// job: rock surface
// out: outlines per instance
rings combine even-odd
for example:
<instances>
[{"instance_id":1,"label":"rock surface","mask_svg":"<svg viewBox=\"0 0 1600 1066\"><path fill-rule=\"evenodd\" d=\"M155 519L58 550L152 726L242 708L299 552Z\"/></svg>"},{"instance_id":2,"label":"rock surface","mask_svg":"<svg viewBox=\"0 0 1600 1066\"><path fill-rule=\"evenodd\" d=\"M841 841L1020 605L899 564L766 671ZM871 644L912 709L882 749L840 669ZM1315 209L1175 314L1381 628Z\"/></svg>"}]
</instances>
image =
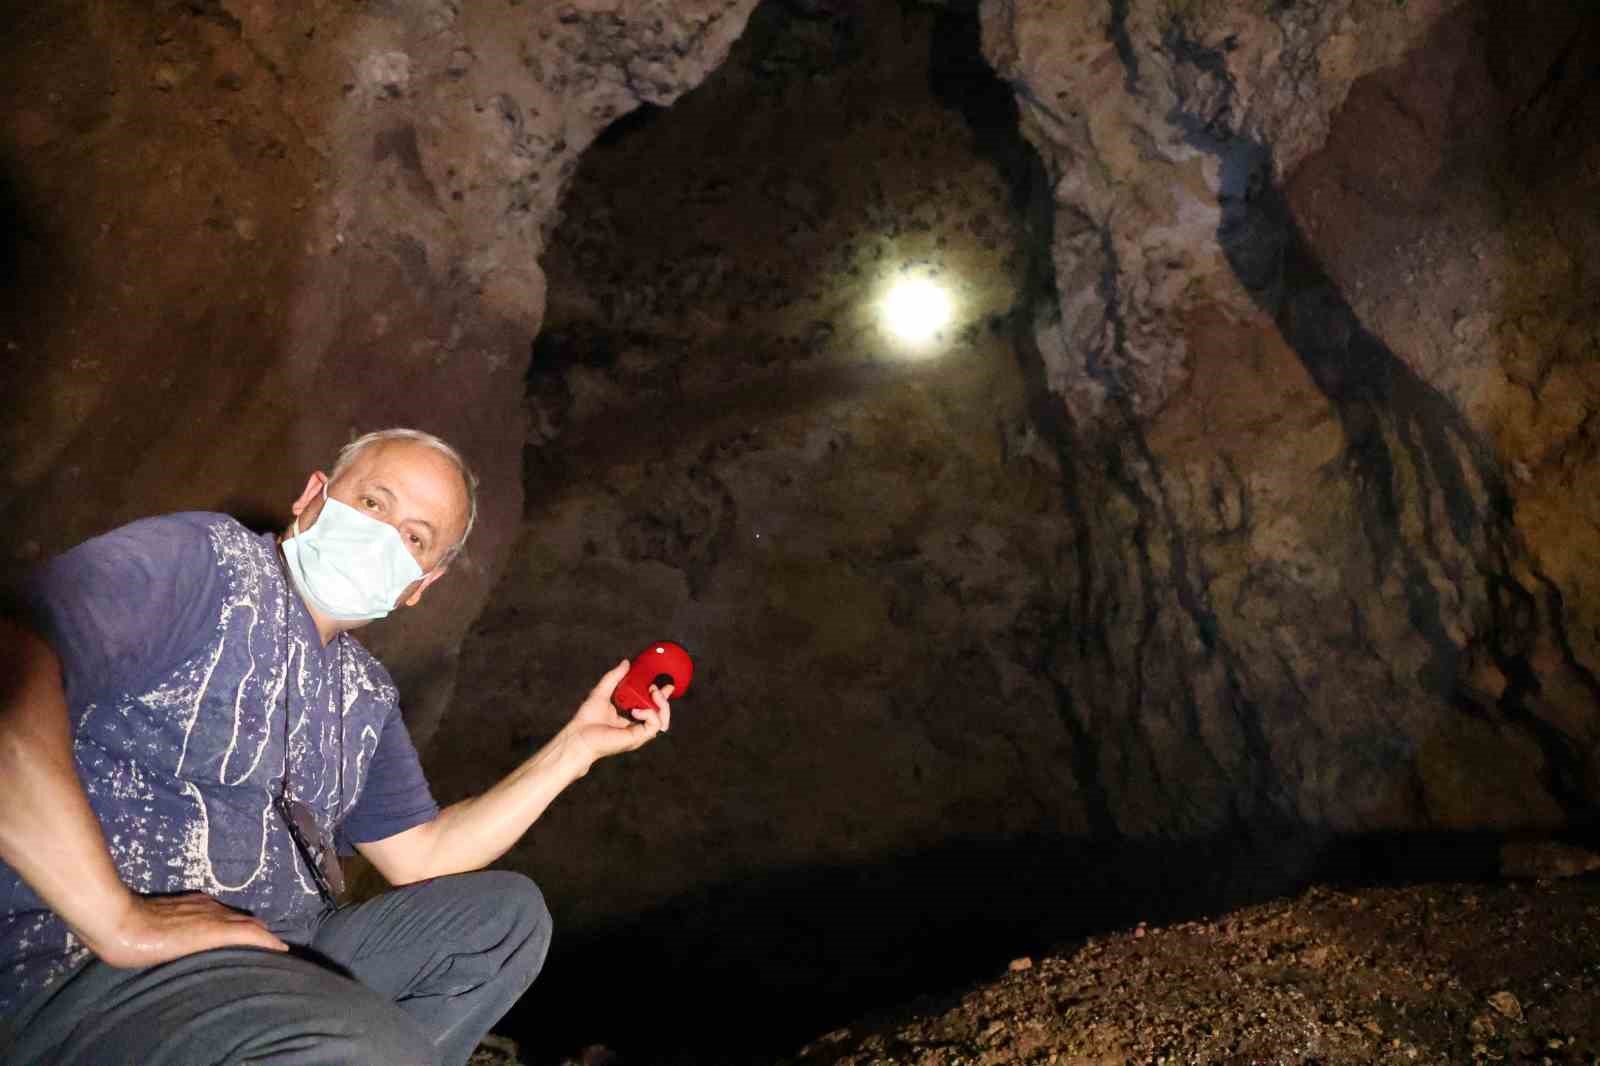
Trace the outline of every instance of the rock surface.
<instances>
[{"instance_id":1,"label":"rock surface","mask_svg":"<svg viewBox=\"0 0 1600 1066\"><path fill-rule=\"evenodd\" d=\"M1495 5L1439 3L1133 3L1115 5L1003 3L984 5L985 51L1017 89L1025 131L1047 162L1056 208L1052 247L1057 303L1036 330L1038 357L1064 411L1055 428L1077 527L1075 577L1049 659L1075 734L1094 748L1079 777L1096 829L1124 835L1210 831L1237 821L1281 818L1342 832L1408 828L1535 827L1591 818L1597 791L1596 645L1583 562L1600 548L1582 502L1597 323L1595 216L1575 206L1596 191L1595 16L1579 4L1528 22Z\"/></svg>"},{"instance_id":2,"label":"rock surface","mask_svg":"<svg viewBox=\"0 0 1600 1066\"><path fill-rule=\"evenodd\" d=\"M610 121L643 103L668 104L721 60L755 0L465 4L434 0L375 6L231 1L159 6L37 5L18 12L0 46L0 216L12 221L1 238L0 387L9 415L0 428L0 511L9 532L4 566L17 567L133 517L175 509L225 509L264 526L282 525L305 476L355 433L399 423L435 430L460 445L484 477L481 533L424 618L404 618L372 633L406 693L413 732L425 744L449 698L456 644L492 587L521 518L522 371L543 311L542 234L580 153Z\"/></svg>"}]
</instances>

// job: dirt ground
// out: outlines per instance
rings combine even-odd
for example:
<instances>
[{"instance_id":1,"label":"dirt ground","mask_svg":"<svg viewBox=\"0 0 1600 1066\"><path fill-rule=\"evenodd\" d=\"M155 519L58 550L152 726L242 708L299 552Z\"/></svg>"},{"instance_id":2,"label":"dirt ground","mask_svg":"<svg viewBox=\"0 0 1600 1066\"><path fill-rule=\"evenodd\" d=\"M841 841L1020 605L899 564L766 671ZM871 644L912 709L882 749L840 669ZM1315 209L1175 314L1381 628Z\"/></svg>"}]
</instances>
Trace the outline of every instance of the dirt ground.
<instances>
[{"instance_id":1,"label":"dirt ground","mask_svg":"<svg viewBox=\"0 0 1600 1066\"><path fill-rule=\"evenodd\" d=\"M994 1066L1021 1062L1064 1066L1136 1066L1310 1064L1600 1064L1600 875L1567 878L1381 887L1314 887L1300 894L1205 919L1161 927L1142 924L1084 940L1058 954L1015 959L992 980L951 996L916 1001L823 1035L775 1066ZM491 1037L471 1066L546 1066L518 1059L514 1043ZM561 1066L637 1066L596 1045L561 1061ZM743 1062L716 1050L711 1036L698 1062Z\"/></svg>"},{"instance_id":2,"label":"dirt ground","mask_svg":"<svg viewBox=\"0 0 1600 1066\"><path fill-rule=\"evenodd\" d=\"M919 1004L901 1013L827 1034L789 1061L794 1066L976 1066L1005 1063L1047 1063L1071 1066L1222 1064L1600 1063L1600 879L1585 879L1345 890L1323 887L1209 920L1158 928L1141 926L1090 939L1062 955L1013 961L1008 972L950 1002Z\"/></svg>"}]
</instances>

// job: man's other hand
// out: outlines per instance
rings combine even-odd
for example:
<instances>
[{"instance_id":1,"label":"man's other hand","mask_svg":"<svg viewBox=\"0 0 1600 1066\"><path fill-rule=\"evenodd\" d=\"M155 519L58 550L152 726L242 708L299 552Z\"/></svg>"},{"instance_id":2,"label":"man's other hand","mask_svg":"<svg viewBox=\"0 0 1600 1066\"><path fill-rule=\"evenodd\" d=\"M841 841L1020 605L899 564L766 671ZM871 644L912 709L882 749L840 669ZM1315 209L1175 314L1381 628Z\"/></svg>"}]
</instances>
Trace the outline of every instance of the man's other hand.
<instances>
[{"instance_id":1,"label":"man's other hand","mask_svg":"<svg viewBox=\"0 0 1600 1066\"><path fill-rule=\"evenodd\" d=\"M203 951L223 947L252 947L286 952L288 946L266 928L258 919L227 907L203 893L195 892L169 896L149 897L132 896L125 911L107 933L103 942L88 941L88 946L105 962L117 968L142 968Z\"/></svg>"},{"instance_id":2,"label":"man's other hand","mask_svg":"<svg viewBox=\"0 0 1600 1066\"><path fill-rule=\"evenodd\" d=\"M675 686L669 684L662 688L652 685L649 691L655 706L651 709L630 711L631 720L624 718L611 703L611 695L628 671L629 661L623 660L603 676L580 706L564 732L584 748L591 761L639 748L670 727L671 709L669 699Z\"/></svg>"}]
</instances>

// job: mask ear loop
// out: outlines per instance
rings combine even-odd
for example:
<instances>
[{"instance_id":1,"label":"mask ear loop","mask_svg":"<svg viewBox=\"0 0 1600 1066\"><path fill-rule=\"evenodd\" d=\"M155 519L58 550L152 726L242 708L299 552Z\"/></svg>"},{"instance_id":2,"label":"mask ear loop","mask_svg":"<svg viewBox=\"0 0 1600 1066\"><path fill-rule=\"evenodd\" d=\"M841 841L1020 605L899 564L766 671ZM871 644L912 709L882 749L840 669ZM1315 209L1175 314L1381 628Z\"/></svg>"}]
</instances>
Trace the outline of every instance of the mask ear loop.
<instances>
[{"instance_id":1,"label":"mask ear loop","mask_svg":"<svg viewBox=\"0 0 1600 1066\"><path fill-rule=\"evenodd\" d=\"M294 532L294 537L297 538L302 534L298 522L298 514L294 514L292 518L291 526ZM325 481L323 485L321 494L324 505L326 505L328 498L328 488L329 482Z\"/></svg>"}]
</instances>

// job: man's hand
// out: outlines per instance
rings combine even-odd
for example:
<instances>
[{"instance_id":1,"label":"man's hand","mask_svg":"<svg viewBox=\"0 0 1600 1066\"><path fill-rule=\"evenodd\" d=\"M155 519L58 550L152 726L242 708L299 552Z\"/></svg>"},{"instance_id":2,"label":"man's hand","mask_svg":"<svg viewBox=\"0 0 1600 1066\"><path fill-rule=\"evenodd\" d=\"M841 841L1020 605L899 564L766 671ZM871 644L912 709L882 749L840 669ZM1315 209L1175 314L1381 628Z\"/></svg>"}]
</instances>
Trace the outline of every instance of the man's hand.
<instances>
[{"instance_id":1,"label":"man's hand","mask_svg":"<svg viewBox=\"0 0 1600 1066\"><path fill-rule=\"evenodd\" d=\"M288 947L256 918L229 908L200 892L156 897L129 896L127 908L100 941L86 937L86 945L103 961L117 968L137 968L150 966L206 950L234 946L286 951Z\"/></svg>"},{"instance_id":2,"label":"man's hand","mask_svg":"<svg viewBox=\"0 0 1600 1066\"><path fill-rule=\"evenodd\" d=\"M211 948L240 944L286 951L286 946L257 920L227 908L201 893L155 898L137 897L122 883L107 848L104 835L77 774L60 662L51 647L28 628L0 618L0 779L5 789L0 808L0 855L70 927L91 951L111 965L126 968L150 965Z\"/></svg>"},{"instance_id":3,"label":"man's hand","mask_svg":"<svg viewBox=\"0 0 1600 1066\"><path fill-rule=\"evenodd\" d=\"M572 719L562 732L582 748L592 762L608 756L638 749L670 726L671 707L668 701L674 687L671 683L661 689L652 684L649 691L655 708L631 711L633 721L623 718L611 702L611 696L629 669L629 661L623 660L603 676L580 706Z\"/></svg>"}]
</instances>

